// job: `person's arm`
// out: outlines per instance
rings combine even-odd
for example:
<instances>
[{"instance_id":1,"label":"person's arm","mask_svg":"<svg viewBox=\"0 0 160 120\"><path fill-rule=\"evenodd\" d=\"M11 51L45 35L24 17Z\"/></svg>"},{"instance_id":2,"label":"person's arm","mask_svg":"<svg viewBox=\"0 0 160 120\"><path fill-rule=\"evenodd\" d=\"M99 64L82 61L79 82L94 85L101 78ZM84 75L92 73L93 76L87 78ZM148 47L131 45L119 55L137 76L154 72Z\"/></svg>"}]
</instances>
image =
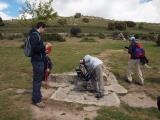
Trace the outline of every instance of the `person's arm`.
<instances>
[{"instance_id":1,"label":"person's arm","mask_svg":"<svg viewBox=\"0 0 160 120\"><path fill-rule=\"evenodd\" d=\"M128 53L131 54L132 54L132 48L131 44L128 48Z\"/></svg>"}]
</instances>

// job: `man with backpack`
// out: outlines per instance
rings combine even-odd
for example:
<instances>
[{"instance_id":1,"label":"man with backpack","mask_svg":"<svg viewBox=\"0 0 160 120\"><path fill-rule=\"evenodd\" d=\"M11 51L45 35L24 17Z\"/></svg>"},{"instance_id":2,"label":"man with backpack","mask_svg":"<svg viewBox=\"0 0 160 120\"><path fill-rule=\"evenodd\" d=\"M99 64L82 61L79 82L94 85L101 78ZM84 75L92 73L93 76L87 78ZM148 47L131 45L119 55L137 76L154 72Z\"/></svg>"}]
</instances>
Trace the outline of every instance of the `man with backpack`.
<instances>
[{"instance_id":1,"label":"man with backpack","mask_svg":"<svg viewBox=\"0 0 160 120\"><path fill-rule=\"evenodd\" d=\"M43 41L40 34L44 33L45 31L46 26L45 23L41 22L38 22L36 26L30 31L28 36L25 42L24 51L24 52L27 57L31 57L31 61L33 69L33 83L32 100L32 104L37 106L41 108L45 107L45 105L42 101L42 99L41 90L40 92L42 82L44 79L44 72L45 66L46 52L45 45L44 47Z\"/></svg>"},{"instance_id":2,"label":"man with backpack","mask_svg":"<svg viewBox=\"0 0 160 120\"><path fill-rule=\"evenodd\" d=\"M140 58L143 57L144 57L144 50L141 45L142 44L138 43L137 39L133 36L129 38L130 42L130 45L128 49L128 53L130 54L130 59L128 64L127 77L128 82L132 82L132 75L131 77L132 73L131 68L134 66L132 65L136 65L136 71L138 78L137 84L138 83L140 85L144 85L144 80L142 74L142 72L140 68Z\"/></svg>"},{"instance_id":3,"label":"man with backpack","mask_svg":"<svg viewBox=\"0 0 160 120\"><path fill-rule=\"evenodd\" d=\"M98 98L98 99L103 97L104 95L104 87L103 72L103 62L99 59L97 57L89 56L91 55L86 55L83 57L84 58L80 60L80 64L83 64L85 67L88 73L88 74L92 76L91 79L93 86L95 90L95 95L96 93L95 97Z\"/></svg>"}]
</instances>

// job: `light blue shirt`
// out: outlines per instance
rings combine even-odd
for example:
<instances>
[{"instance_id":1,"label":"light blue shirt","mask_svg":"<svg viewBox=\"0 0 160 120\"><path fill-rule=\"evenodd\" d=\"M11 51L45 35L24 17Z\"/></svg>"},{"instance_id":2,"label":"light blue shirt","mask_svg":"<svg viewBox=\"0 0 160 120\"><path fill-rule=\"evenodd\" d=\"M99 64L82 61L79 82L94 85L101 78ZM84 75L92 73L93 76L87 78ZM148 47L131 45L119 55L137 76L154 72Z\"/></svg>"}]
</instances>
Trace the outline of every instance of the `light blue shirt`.
<instances>
[{"instance_id":1,"label":"light blue shirt","mask_svg":"<svg viewBox=\"0 0 160 120\"><path fill-rule=\"evenodd\" d=\"M99 65L104 63L99 59L97 57L89 56L91 55L87 55L82 59L84 59L86 67L88 68L88 70L92 71Z\"/></svg>"}]
</instances>

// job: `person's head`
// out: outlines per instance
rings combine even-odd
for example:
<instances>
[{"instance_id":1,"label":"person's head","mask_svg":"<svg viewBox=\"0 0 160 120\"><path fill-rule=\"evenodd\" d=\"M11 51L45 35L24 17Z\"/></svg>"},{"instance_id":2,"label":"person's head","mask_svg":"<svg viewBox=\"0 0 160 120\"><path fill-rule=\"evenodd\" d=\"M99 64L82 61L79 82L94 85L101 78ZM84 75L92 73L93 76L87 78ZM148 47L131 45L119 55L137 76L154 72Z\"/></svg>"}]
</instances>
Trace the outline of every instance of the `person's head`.
<instances>
[{"instance_id":1,"label":"person's head","mask_svg":"<svg viewBox=\"0 0 160 120\"><path fill-rule=\"evenodd\" d=\"M131 43L136 43L137 40L136 39L134 36L133 36L129 37L130 44Z\"/></svg>"},{"instance_id":2,"label":"person's head","mask_svg":"<svg viewBox=\"0 0 160 120\"><path fill-rule=\"evenodd\" d=\"M43 33L45 31L46 25L44 22L38 22L35 27L39 33Z\"/></svg>"}]
</instances>

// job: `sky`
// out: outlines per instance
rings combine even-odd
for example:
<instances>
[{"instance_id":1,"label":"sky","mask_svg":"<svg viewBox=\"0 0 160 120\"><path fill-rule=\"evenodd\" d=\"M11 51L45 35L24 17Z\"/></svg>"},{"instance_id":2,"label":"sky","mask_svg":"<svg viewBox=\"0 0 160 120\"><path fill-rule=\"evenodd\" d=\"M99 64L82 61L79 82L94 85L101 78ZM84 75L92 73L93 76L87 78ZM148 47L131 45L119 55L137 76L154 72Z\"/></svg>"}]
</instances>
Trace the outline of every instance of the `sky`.
<instances>
[{"instance_id":1,"label":"sky","mask_svg":"<svg viewBox=\"0 0 160 120\"><path fill-rule=\"evenodd\" d=\"M83 14L83 15L92 16L102 17L107 19L122 20L127 20L139 22L141 22L160 23L160 0L54 0L53 5L52 5L56 12L58 12L58 15L63 16L72 16L76 13L79 12ZM20 12L19 11L24 3L25 0L0 0L0 16L5 20L18 18L16 17L20 16ZM37 4L40 0L37 0L36 0ZM48 1L46 0L41 0L41 1ZM36 1L34 0L28 0L31 1Z\"/></svg>"}]
</instances>

